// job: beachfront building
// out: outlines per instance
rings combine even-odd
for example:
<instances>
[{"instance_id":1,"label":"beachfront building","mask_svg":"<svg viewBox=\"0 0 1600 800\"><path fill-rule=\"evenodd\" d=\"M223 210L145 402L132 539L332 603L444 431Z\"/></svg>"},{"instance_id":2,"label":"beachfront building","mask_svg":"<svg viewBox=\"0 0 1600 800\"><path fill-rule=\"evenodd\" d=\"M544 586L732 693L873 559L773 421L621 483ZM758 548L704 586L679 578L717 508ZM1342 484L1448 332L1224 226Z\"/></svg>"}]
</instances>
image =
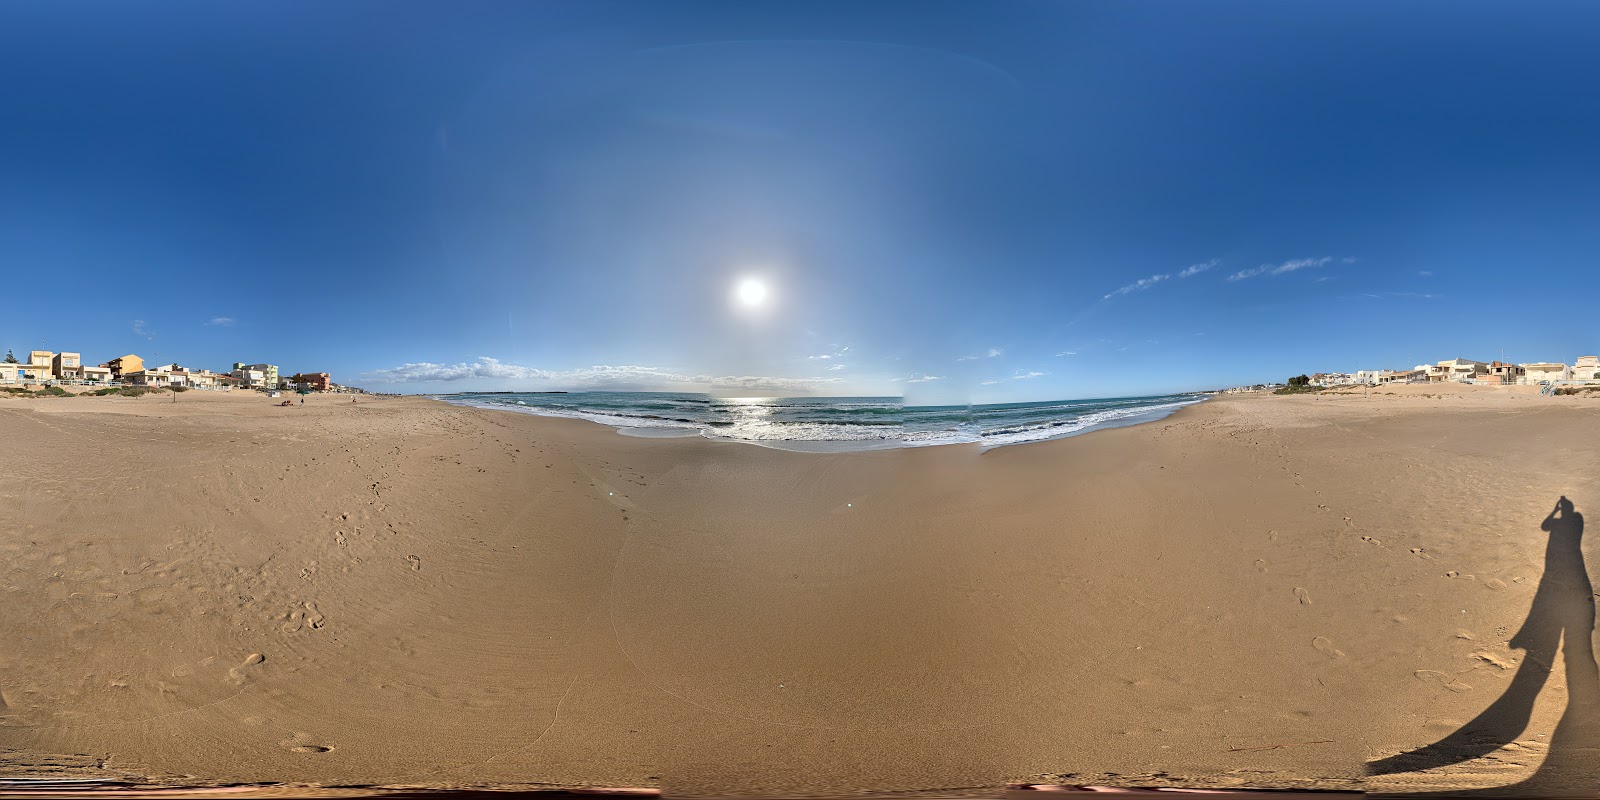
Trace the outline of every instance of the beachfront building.
<instances>
[{"instance_id":1,"label":"beachfront building","mask_svg":"<svg viewBox=\"0 0 1600 800\"><path fill-rule=\"evenodd\" d=\"M1426 381L1428 377L1426 369L1420 368L1399 370L1379 370L1377 383L1382 384L1419 382Z\"/></svg>"},{"instance_id":2,"label":"beachfront building","mask_svg":"<svg viewBox=\"0 0 1600 800\"><path fill-rule=\"evenodd\" d=\"M166 388L171 382L171 373L153 369L141 369L133 372L124 372L120 379L125 385L153 388Z\"/></svg>"},{"instance_id":3,"label":"beachfront building","mask_svg":"<svg viewBox=\"0 0 1600 800\"><path fill-rule=\"evenodd\" d=\"M1489 364L1469 359L1456 358L1451 360L1441 361L1434 365L1427 367L1427 382L1471 382L1480 377L1488 374Z\"/></svg>"},{"instance_id":4,"label":"beachfront building","mask_svg":"<svg viewBox=\"0 0 1600 800\"><path fill-rule=\"evenodd\" d=\"M1576 362L1572 371L1574 380L1600 380L1600 356L1581 356Z\"/></svg>"},{"instance_id":5,"label":"beachfront building","mask_svg":"<svg viewBox=\"0 0 1600 800\"><path fill-rule=\"evenodd\" d=\"M1490 363L1488 375L1480 378L1479 382L1499 385L1516 384L1521 383L1525 375L1525 369L1520 365L1496 361Z\"/></svg>"},{"instance_id":6,"label":"beachfront building","mask_svg":"<svg viewBox=\"0 0 1600 800\"><path fill-rule=\"evenodd\" d=\"M142 371L144 366L141 358L137 355L129 354L114 359L101 365L109 370L113 380L121 380L124 373Z\"/></svg>"},{"instance_id":7,"label":"beachfront building","mask_svg":"<svg viewBox=\"0 0 1600 800\"><path fill-rule=\"evenodd\" d=\"M319 373L298 373L290 377L290 381L295 389L323 391L329 391L332 385L330 373L321 372Z\"/></svg>"},{"instance_id":8,"label":"beachfront building","mask_svg":"<svg viewBox=\"0 0 1600 800\"><path fill-rule=\"evenodd\" d=\"M25 384L42 384L53 378L51 359L55 354L47 351L31 351L29 359L25 362L6 365L9 378L6 382Z\"/></svg>"},{"instance_id":9,"label":"beachfront building","mask_svg":"<svg viewBox=\"0 0 1600 800\"><path fill-rule=\"evenodd\" d=\"M1359 370L1351 375L1353 382L1359 384L1374 385L1378 383L1379 375L1385 371L1379 370Z\"/></svg>"},{"instance_id":10,"label":"beachfront building","mask_svg":"<svg viewBox=\"0 0 1600 800\"><path fill-rule=\"evenodd\" d=\"M234 369L230 374L241 388L254 389L261 389L270 388L267 383L266 373L260 370L247 368L241 364L236 364Z\"/></svg>"},{"instance_id":11,"label":"beachfront building","mask_svg":"<svg viewBox=\"0 0 1600 800\"><path fill-rule=\"evenodd\" d=\"M56 379L77 381L82 379L81 364L81 358L79 353L71 352L54 353L52 359L52 373Z\"/></svg>"},{"instance_id":12,"label":"beachfront building","mask_svg":"<svg viewBox=\"0 0 1600 800\"><path fill-rule=\"evenodd\" d=\"M1529 384L1536 384L1557 381L1566 381L1572 379L1572 367L1564 363L1542 362L1534 362L1521 365L1525 372L1523 382Z\"/></svg>"},{"instance_id":13,"label":"beachfront building","mask_svg":"<svg viewBox=\"0 0 1600 800\"><path fill-rule=\"evenodd\" d=\"M99 366L79 366L80 379L91 382L108 382L112 380L111 372L108 368Z\"/></svg>"},{"instance_id":14,"label":"beachfront building","mask_svg":"<svg viewBox=\"0 0 1600 800\"><path fill-rule=\"evenodd\" d=\"M241 384L253 388L276 389L280 387L280 375L278 366L269 364L245 364L237 361L233 366L233 374L241 379ZM240 372L260 372L260 378L253 382L247 382Z\"/></svg>"}]
</instances>

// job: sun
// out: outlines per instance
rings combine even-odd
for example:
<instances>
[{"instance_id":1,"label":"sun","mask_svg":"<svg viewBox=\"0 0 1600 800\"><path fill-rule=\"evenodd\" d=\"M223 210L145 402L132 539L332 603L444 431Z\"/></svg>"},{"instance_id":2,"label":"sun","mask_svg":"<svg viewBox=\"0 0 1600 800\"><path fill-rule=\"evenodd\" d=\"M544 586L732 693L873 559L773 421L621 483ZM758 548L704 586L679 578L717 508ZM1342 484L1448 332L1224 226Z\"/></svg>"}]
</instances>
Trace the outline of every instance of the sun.
<instances>
[{"instance_id":1,"label":"sun","mask_svg":"<svg viewBox=\"0 0 1600 800\"><path fill-rule=\"evenodd\" d=\"M762 306L767 302L769 294L768 287L760 280L753 278L747 278L740 281L735 287L734 296L738 304L747 308L754 308Z\"/></svg>"}]
</instances>

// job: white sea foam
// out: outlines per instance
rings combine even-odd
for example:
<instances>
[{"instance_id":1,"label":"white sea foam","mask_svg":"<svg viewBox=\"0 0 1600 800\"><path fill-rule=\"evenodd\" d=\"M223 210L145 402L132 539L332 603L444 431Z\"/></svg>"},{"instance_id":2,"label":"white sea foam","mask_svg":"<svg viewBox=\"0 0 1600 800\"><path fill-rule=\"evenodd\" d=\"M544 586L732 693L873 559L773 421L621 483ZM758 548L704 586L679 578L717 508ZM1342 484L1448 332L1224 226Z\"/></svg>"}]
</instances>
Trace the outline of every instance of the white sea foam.
<instances>
[{"instance_id":1,"label":"white sea foam","mask_svg":"<svg viewBox=\"0 0 1600 800\"><path fill-rule=\"evenodd\" d=\"M439 398L460 405L555 417L581 419L644 435L698 435L712 440L742 442L793 450L830 451L932 446L975 443L990 448L1071 436L1098 429L1158 419L1204 398L1136 398L970 407L902 408L885 401L863 402L857 399L725 401L656 394L641 395L609 394L536 398L531 402L515 397L447 396Z\"/></svg>"}]
</instances>

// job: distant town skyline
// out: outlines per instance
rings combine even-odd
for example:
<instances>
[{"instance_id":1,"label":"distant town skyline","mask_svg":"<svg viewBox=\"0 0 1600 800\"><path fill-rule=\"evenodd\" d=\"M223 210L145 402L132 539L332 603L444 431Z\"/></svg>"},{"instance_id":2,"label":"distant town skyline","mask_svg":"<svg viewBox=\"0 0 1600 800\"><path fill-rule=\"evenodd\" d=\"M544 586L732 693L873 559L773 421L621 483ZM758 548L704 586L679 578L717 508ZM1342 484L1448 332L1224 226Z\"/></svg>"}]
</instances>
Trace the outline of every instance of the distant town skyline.
<instances>
[{"instance_id":1,"label":"distant town skyline","mask_svg":"<svg viewBox=\"0 0 1600 800\"><path fill-rule=\"evenodd\" d=\"M0 255L16 296L0 319L0 347L76 350L95 365L125 353L218 370L244 358L329 371L347 384L396 393L518 389L657 389L735 394L895 395L930 404L1143 395L1260 383L1315 370L1399 369L1450 358L1571 363L1600 349L1582 297L1594 275L1600 109L1587 100L1600 7L1573 4L1530 9L1437 3L971 4L514 4L459 8L400 3L184 6L180 15L121 5L10 4L0 8L0 69L10 111L0 151Z\"/></svg>"}]
</instances>

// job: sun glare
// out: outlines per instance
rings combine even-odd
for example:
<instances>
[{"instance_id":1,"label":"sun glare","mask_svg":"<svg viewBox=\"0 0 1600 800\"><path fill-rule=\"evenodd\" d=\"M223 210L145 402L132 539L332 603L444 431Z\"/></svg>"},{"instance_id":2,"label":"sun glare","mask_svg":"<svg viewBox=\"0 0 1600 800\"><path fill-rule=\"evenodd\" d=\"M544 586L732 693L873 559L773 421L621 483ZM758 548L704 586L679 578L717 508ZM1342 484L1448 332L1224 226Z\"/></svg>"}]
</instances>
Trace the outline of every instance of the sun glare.
<instances>
[{"instance_id":1,"label":"sun glare","mask_svg":"<svg viewBox=\"0 0 1600 800\"><path fill-rule=\"evenodd\" d=\"M740 281L737 285L735 291L735 298L740 305L749 308L759 307L766 303L768 296L768 289L765 284L756 279L748 278Z\"/></svg>"}]
</instances>

